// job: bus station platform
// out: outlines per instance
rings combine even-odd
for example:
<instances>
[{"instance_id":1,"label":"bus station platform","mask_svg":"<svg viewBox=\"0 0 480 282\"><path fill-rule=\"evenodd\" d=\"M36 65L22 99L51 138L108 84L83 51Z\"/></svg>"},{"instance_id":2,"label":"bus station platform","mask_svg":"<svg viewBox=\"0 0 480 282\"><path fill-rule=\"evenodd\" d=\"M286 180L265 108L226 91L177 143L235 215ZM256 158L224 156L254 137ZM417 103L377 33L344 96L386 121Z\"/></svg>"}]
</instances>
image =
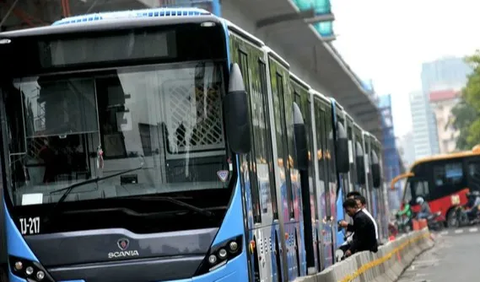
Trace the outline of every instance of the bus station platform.
<instances>
[{"instance_id":1,"label":"bus station platform","mask_svg":"<svg viewBox=\"0 0 480 282\"><path fill-rule=\"evenodd\" d=\"M335 282L339 281L344 282L356 281L361 282L370 282L374 281L381 282L392 282L397 281L404 271L414 260L419 255L425 251L433 247L435 243L431 238L431 234L427 227L423 229L411 232L403 235L384 245L380 246L377 253L367 252L357 253L339 263L332 265L316 275L298 278L295 282Z\"/></svg>"}]
</instances>

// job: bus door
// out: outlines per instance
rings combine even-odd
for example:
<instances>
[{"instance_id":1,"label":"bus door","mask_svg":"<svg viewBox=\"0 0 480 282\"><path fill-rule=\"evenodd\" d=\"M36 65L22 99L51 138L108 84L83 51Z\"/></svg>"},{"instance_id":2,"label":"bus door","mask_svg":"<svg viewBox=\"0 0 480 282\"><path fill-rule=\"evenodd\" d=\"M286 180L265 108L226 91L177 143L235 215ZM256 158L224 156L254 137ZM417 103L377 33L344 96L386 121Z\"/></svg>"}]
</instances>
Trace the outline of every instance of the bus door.
<instances>
[{"instance_id":1,"label":"bus door","mask_svg":"<svg viewBox=\"0 0 480 282\"><path fill-rule=\"evenodd\" d=\"M317 212L317 208L314 171L314 166L311 158L313 151L313 145L311 106L311 100L308 90L292 80L292 87L294 91L295 104L299 105L303 120L303 125L304 129L302 133L301 124L295 120L295 137L301 181L301 188L303 211L305 246L307 269L307 273L313 273L322 269L317 268L319 261L319 254L316 242L317 241L316 222L318 216ZM306 138L304 141L301 135Z\"/></svg>"},{"instance_id":2,"label":"bus door","mask_svg":"<svg viewBox=\"0 0 480 282\"><path fill-rule=\"evenodd\" d=\"M315 121L316 153L318 169L318 177L316 182L317 186L317 204L319 224L317 228L320 232L319 236L320 246L319 251L324 253L320 257L322 258L321 265L321 270L333 264L333 242L334 244L332 233L332 211L330 203L330 184L329 180L330 176L327 139L328 129L331 122L331 117L327 116L325 103L319 98L314 98L314 117Z\"/></svg>"},{"instance_id":3,"label":"bus door","mask_svg":"<svg viewBox=\"0 0 480 282\"><path fill-rule=\"evenodd\" d=\"M336 188L335 209L336 207L336 221L349 219L345 218L346 214L343 208L343 202L350 187L349 182L349 173L340 172L337 168L338 184ZM345 128L346 123L345 119L341 116L338 108L335 114L337 119L334 119L334 123L336 126L335 146L339 145L338 142L339 138L344 137L348 138L348 134ZM336 226L336 244L335 248L337 248L344 243L345 234L343 229L338 229L338 226ZM336 162L340 161L337 154L336 158ZM332 106L335 107L337 103L332 103ZM347 136L340 136L340 134L345 135ZM337 146L336 150L340 150Z\"/></svg>"}]
</instances>

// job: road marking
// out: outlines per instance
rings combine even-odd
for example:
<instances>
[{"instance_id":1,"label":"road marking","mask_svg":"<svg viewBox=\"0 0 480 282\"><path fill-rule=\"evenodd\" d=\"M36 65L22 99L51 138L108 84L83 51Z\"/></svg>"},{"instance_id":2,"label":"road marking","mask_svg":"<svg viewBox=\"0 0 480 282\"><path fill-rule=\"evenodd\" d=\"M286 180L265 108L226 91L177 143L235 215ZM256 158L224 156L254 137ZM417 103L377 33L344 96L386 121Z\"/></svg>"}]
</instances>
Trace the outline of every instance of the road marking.
<instances>
[{"instance_id":1,"label":"road marking","mask_svg":"<svg viewBox=\"0 0 480 282\"><path fill-rule=\"evenodd\" d=\"M439 234L444 235L448 235L449 232L447 231L443 231Z\"/></svg>"},{"instance_id":2,"label":"road marking","mask_svg":"<svg viewBox=\"0 0 480 282\"><path fill-rule=\"evenodd\" d=\"M459 229L455 230L455 232L456 234L463 233L463 229Z\"/></svg>"},{"instance_id":3,"label":"road marking","mask_svg":"<svg viewBox=\"0 0 480 282\"><path fill-rule=\"evenodd\" d=\"M470 227L469 232L477 232L478 230L478 228L471 228Z\"/></svg>"}]
</instances>

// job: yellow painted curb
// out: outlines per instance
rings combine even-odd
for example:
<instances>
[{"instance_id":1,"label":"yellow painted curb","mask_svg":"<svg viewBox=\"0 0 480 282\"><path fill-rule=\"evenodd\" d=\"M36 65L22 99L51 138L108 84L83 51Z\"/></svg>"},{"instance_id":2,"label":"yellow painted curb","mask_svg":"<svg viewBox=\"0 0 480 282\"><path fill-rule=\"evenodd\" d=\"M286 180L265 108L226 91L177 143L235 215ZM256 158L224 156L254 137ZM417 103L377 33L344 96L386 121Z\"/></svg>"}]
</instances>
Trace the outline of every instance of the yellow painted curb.
<instances>
[{"instance_id":1,"label":"yellow painted curb","mask_svg":"<svg viewBox=\"0 0 480 282\"><path fill-rule=\"evenodd\" d=\"M353 273L348 275L347 275L340 280L342 282L350 282L368 270L381 264L385 262L390 259L393 255L401 251L401 250L415 242L427 237L430 237L430 232L425 233L427 234L420 235L407 241L390 252L384 256L380 258L370 262L363 265Z\"/></svg>"}]
</instances>

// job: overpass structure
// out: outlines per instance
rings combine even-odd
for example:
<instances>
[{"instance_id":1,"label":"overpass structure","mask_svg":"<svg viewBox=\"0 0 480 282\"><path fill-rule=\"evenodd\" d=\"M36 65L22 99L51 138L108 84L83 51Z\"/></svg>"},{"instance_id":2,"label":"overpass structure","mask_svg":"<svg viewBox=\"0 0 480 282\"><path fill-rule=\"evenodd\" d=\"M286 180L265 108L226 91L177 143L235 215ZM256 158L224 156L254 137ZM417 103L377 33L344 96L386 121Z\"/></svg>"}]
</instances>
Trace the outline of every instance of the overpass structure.
<instances>
[{"instance_id":1,"label":"overpass structure","mask_svg":"<svg viewBox=\"0 0 480 282\"><path fill-rule=\"evenodd\" d=\"M31 0L27 1L13 0L0 0L0 30L10 30L50 24L66 16L105 11L132 9L178 5L202 7L231 21L262 40L290 63L292 71L306 82L313 88L325 95L335 98L353 117L364 129L373 133L378 139L382 141L381 115L377 107L377 102L373 93L366 89L361 81L354 73L331 44L335 37L332 27L334 18L329 0L114 0Z\"/></svg>"}]
</instances>

